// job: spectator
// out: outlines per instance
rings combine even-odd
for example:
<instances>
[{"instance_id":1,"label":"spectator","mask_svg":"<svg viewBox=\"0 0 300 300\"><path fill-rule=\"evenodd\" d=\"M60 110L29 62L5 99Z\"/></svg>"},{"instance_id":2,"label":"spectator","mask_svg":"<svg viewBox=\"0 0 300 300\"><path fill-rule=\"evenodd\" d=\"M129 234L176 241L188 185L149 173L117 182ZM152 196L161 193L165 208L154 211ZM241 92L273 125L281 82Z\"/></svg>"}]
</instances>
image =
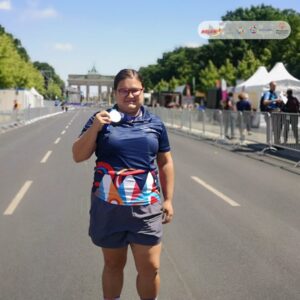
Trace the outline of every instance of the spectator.
<instances>
[{"instance_id":1,"label":"spectator","mask_svg":"<svg viewBox=\"0 0 300 300\"><path fill-rule=\"evenodd\" d=\"M272 80L269 85L270 87L269 91L265 92L263 98L263 104L266 109L267 112L271 113L272 127L274 134L274 140L275 144L279 144L280 142L280 138L282 127L282 123L281 114L278 114L282 111L283 105L283 101L277 96L276 89L276 83Z\"/></svg>"},{"instance_id":2,"label":"spectator","mask_svg":"<svg viewBox=\"0 0 300 300\"><path fill-rule=\"evenodd\" d=\"M18 122L19 120L19 113L20 105L16 99L15 98L13 105L13 116L15 121Z\"/></svg>"},{"instance_id":3,"label":"spectator","mask_svg":"<svg viewBox=\"0 0 300 300\"><path fill-rule=\"evenodd\" d=\"M290 125L291 123L291 125L296 143L297 145L299 141L298 130L298 121L300 109L299 101L295 96L294 98L292 89L288 89L287 92L287 101L285 105L284 106L284 112L288 113L289 114L285 115L284 122L284 142L287 143L288 139L288 134Z\"/></svg>"},{"instance_id":4,"label":"spectator","mask_svg":"<svg viewBox=\"0 0 300 300\"><path fill-rule=\"evenodd\" d=\"M248 98L248 94L244 93L240 93L238 97L239 100L238 101L236 104L237 110L239 112L241 112L242 116L241 124L243 124L243 128L245 124L246 126L246 127L248 135L252 134L251 133L251 109L252 111L251 103Z\"/></svg>"},{"instance_id":5,"label":"spectator","mask_svg":"<svg viewBox=\"0 0 300 300\"><path fill-rule=\"evenodd\" d=\"M235 127L236 111L236 107L235 102L233 98L233 93L231 92L229 92L227 97L225 101L222 103L223 107L223 117L224 115L223 121L224 119L225 134L226 138L230 139L234 139L235 137ZM229 137L228 131L230 126L230 131L231 135Z\"/></svg>"}]
</instances>

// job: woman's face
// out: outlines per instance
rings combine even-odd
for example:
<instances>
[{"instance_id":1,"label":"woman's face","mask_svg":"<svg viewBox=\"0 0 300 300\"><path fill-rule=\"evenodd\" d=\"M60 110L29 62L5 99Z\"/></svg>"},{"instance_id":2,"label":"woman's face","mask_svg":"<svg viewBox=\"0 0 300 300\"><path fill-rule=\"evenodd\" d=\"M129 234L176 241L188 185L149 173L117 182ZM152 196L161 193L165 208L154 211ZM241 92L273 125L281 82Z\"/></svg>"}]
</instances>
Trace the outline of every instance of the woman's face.
<instances>
[{"instance_id":1,"label":"woman's face","mask_svg":"<svg viewBox=\"0 0 300 300\"><path fill-rule=\"evenodd\" d=\"M121 112L133 115L136 114L143 103L144 100L143 89L141 82L138 79L134 78L127 78L121 81L120 81L115 92L116 100L118 107Z\"/></svg>"}]
</instances>

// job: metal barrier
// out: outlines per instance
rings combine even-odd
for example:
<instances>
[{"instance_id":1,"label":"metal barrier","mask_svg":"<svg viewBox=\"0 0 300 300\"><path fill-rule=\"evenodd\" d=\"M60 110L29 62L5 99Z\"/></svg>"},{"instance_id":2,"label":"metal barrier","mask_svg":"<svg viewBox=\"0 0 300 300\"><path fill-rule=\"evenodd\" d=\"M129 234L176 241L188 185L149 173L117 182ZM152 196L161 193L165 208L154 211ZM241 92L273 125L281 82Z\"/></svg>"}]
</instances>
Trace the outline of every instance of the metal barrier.
<instances>
[{"instance_id":1,"label":"metal barrier","mask_svg":"<svg viewBox=\"0 0 300 300\"><path fill-rule=\"evenodd\" d=\"M158 115L164 121L166 125L176 130L180 130L189 134L194 134L202 137L209 136L217 141L226 142L235 145L243 145L244 143L251 142L266 145L260 154L264 154L267 151L277 151L277 147L288 149L294 151L300 151L299 138L299 114L279 113L265 113L245 111L243 112L237 112L221 110L208 109L201 111L197 110L179 109L170 109L158 107L154 108L148 108L154 113ZM300 160L296 165L297 167L300 163Z\"/></svg>"},{"instance_id":2,"label":"metal barrier","mask_svg":"<svg viewBox=\"0 0 300 300\"><path fill-rule=\"evenodd\" d=\"M52 106L53 107L40 107L23 109L12 111L0 111L0 125L2 128L9 127L17 126L18 125L27 123L33 120L33 119L37 119L50 114L56 113L61 111L61 108Z\"/></svg>"}]
</instances>

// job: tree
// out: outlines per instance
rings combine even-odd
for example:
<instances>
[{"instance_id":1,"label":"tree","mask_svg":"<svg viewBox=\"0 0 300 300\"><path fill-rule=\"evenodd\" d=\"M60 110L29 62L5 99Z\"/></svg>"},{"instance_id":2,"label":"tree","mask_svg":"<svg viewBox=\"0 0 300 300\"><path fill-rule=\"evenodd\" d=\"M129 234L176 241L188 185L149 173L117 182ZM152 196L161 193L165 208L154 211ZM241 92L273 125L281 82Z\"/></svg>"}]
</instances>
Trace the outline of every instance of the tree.
<instances>
[{"instance_id":1,"label":"tree","mask_svg":"<svg viewBox=\"0 0 300 300\"><path fill-rule=\"evenodd\" d=\"M249 78L257 69L261 64L262 63L258 60L260 59L256 59L252 50L248 50L245 54L242 60L238 63L237 72L238 77L245 80Z\"/></svg>"},{"instance_id":2,"label":"tree","mask_svg":"<svg viewBox=\"0 0 300 300\"><path fill-rule=\"evenodd\" d=\"M44 92L43 85L43 78L30 62L26 62L20 55L16 49L13 41L11 37L6 34L0 35L0 88L28 88L35 87L39 92Z\"/></svg>"},{"instance_id":3,"label":"tree","mask_svg":"<svg viewBox=\"0 0 300 300\"><path fill-rule=\"evenodd\" d=\"M62 94L61 90L59 84L58 86L55 82L54 83L51 79L48 85L48 88L46 92L46 96L48 99L52 99L61 98Z\"/></svg>"},{"instance_id":4,"label":"tree","mask_svg":"<svg viewBox=\"0 0 300 300\"><path fill-rule=\"evenodd\" d=\"M159 83L158 84L154 86L154 91L160 92L165 91L169 91L169 86L168 82L162 79L161 79Z\"/></svg>"},{"instance_id":5,"label":"tree","mask_svg":"<svg viewBox=\"0 0 300 300\"><path fill-rule=\"evenodd\" d=\"M41 73L44 79L44 83L45 91L44 96L46 96L46 98L55 99L55 96L60 97L61 97L61 90L63 90L65 85L64 84L63 80L56 74L55 70L52 66L45 62L41 62L35 61L33 64L36 69ZM58 92L58 89L60 89L60 92ZM52 83L51 85L49 84Z\"/></svg>"},{"instance_id":6,"label":"tree","mask_svg":"<svg viewBox=\"0 0 300 300\"><path fill-rule=\"evenodd\" d=\"M256 58L260 59L264 64L266 66L271 67L277 62L281 61L286 65L289 72L296 77L300 78L300 58L299 54L300 50L300 14L294 10L290 9L280 10L268 5L261 5L259 6L253 6L245 9L239 8L234 11L227 12L222 18L223 21L229 20L236 21L243 20L245 21L250 20L265 21L280 20L288 22L292 30L290 36L283 40L246 40L248 41L239 40L233 42L240 44L245 43L247 47L247 50L252 50ZM231 40L225 41L230 50L233 48L233 44ZM270 52L266 57L266 51Z\"/></svg>"},{"instance_id":7,"label":"tree","mask_svg":"<svg viewBox=\"0 0 300 300\"><path fill-rule=\"evenodd\" d=\"M174 77L173 76L169 82L169 89L170 91L174 91L176 87L180 85L180 81Z\"/></svg>"},{"instance_id":8,"label":"tree","mask_svg":"<svg viewBox=\"0 0 300 300\"><path fill-rule=\"evenodd\" d=\"M200 71L199 76L200 83L203 90L206 90L215 86L216 85L216 81L220 79L219 73L218 70L214 64L210 59L206 68Z\"/></svg>"},{"instance_id":9,"label":"tree","mask_svg":"<svg viewBox=\"0 0 300 300\"><path fill-rule=\"evenodd\" d=\"M229 59L226 59L225 64L220 67L219 72L220 78L224 78L226 81L228 85L235 85L236 75L236 69L230 61Z\"/></svg>"},{"instance_id":10,"label":"tree","mask_svg":"<svg viewBox=\"0 0 300 300\"><path fill-rule=\"evenodd\" d=\"M49 96L61 96L61 91L64 87L64 83L56 73L53 67L46 63L42 63L38 62L32 63L25 49L22 45L19 39L14 38L12 34L6 33L4 27L0 26L0 88L30 88L35 87L41 94ZM47 76L47 80L52 82L49 87L45 88L45 76Z\"/></svg>"}]
</instances>

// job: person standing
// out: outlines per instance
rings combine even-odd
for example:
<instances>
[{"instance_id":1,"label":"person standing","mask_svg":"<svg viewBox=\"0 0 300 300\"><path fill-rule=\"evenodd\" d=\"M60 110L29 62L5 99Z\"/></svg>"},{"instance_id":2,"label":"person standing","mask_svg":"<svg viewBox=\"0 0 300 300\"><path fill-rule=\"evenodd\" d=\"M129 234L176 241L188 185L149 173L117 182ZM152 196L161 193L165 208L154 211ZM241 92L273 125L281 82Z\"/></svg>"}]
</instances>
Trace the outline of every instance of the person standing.
<instances>
[{"instance_id":1,"label":"person standing","mask_svg":"<svg viewBox=\"0 0 300 300\"><path fill-rule=\"evenodd\" d=\"M236 104L237 110L238 112L237 123L240 133L240 137L243 142L245 138L244 132L245 126L246 126L248 134L251 134L251 105L249 99L248 101L248 96L246 93L242 93L238 95L238 100Z\"/></svg>"},{"instance_id":2,"label":"person standing","mask_svg":"<svg viewBox=\"0 0 300 300\"><path fill-rule=\"evenodd\" d=\"M290 123L292 128L296 144L300 143L299 142L298 129L298 121L300 110L300 106L299 101L295 96L294 98L292 89L288 89L287 92L287 101L284 107L284 112L289 114L285 114L284 129L284 142L287 143L288 139L288 134L290 125Z\"/></svg>"},{"instance_id":3,"label":"person standing","mask_svg":"<svg viewBox=\"0 0 300 300\"><path fill-rule=\"evenodd\" d=\"M19 110L20 106L18 101L15 99L13 103L13 116L16 122L20 121L19 120Z\"/></svg>"},{"instance_id":4,"label":"person standing","mask_svg":"<svg viewBox=\"0 0 300 300\"><path fill-rule=\"evenodd\" d=\"M280 142L280 138L282 127L282 117L280 113L282 110L283 104L283 100L278 97L276 91L276 83L272 80L269 85L270 87L269 91L265 92L263 98L263 104L266 109L265 111L271 113L272 126L274 134L274 140L275 144L279 144Z\"/></svg>"},{"instance_id":5,"label":"person standing","mask_svg":"<svg viewBox=\"0 0 300 300\"><path fill-rule=\"evenodd\" d=\"M236 107L232 92L229 92L227 97L225 101L223 103L223 107L224 125L225 137L229 139L234 139L235 137L235 129L236 111ZM231 135L229 137L228 131L230 126L230 131Z\"/></svg>"},{"instance_id":6,"label":"person standing","mask_svg":"<svg viewBox=\"0 0 300 300\"><path fill-rule=\"evenodd\" d=\"M174 186L174 167L166 128L160 119L155 115L149 112L143 104L143 96L144 86L141 76L137 71L130 69L123 69L116 76L114 80L114 91L116 102L112 109L104 110L96 113L88 120L79 137L74 143L72 149L74 162L79 162L89 159L94 152L97 158L91 195L90 221L89 234L94 244L101 247L104 259L104 266L102 276L103 295L105 300L120 299L123 283L123 270L126 263L128 246L130 247L133 255L137 271L137 279L136 284L138 293L141 299L156 299L159 291L160 283L159 271L160 263L162 231L162 224L171 222L174 214L172 202ZM161 199L161 191L164 199Z\"/></svg>"}]
</instances>

